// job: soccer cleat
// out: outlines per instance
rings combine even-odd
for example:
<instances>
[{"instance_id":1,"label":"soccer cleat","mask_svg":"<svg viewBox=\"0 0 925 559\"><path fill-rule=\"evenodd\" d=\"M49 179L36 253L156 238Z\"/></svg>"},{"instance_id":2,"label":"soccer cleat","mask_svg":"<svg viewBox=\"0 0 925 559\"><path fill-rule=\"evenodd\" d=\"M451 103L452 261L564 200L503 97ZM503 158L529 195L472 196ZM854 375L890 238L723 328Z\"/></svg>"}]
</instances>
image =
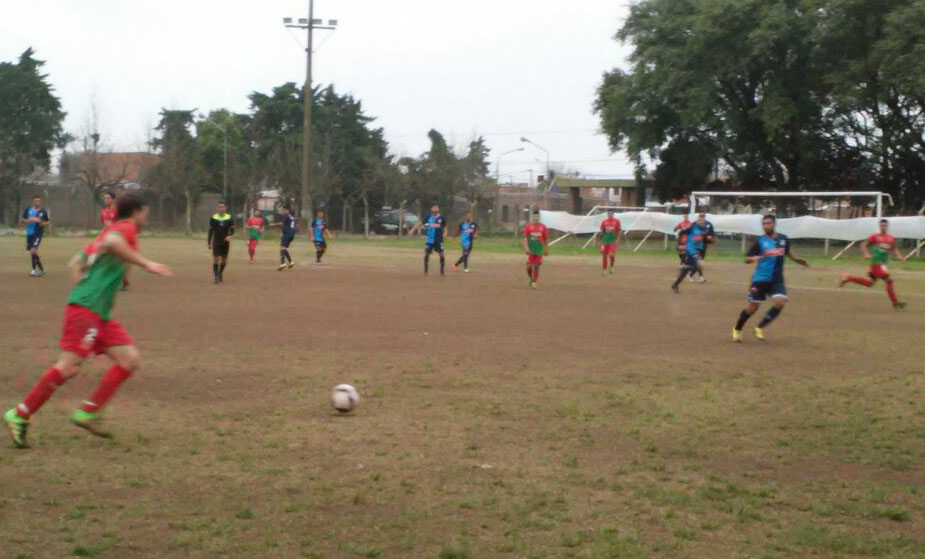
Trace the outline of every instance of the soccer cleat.
<instances>
[{"instance_id":1,"label":"soccer cleat","mask_svg":"<svg viewBox=\"0 0 925 559\"><path fill-rule=\"evenodd\" d=\"M466 268L464 268L464 273L470 273L470 269Z\"/></svg>"},{"instance_id":2,"label":"soccer cleat","mask_svg":"<svg viewBox=\"0 0 925 559\"><path fill-rule=\"evenodd\" d=\"M295 265L294 261L290 261L288 264L288 269L290 269L294 267Z\"/></svg>"},{"instance_id":3,"label":"soccer cleat","mask_svg":"<svg viewBox=\"0 0 925 559\"><path fill-rule=\"evenodd\" d=\"M530 287L533 289L537 289L537 285L536 282L531 281L530 283Z\"/></svg>"},{"instance_id":4,"label":"soccer cleat","mask_svg":"<svg viewBox=\"0 0 925 559\"><path fill-rule=\"evenodd\" d=\"M100 414L77 409L72 416L71 421L73 424L87 431L96 436L103 438L112 438L111 434L100 429L99 430Z\"/></svg>"},{"instance_id":5,"label":"soccer cleat","mask_svg":"<svg viewBox=\"0 0 925 559\"><path fill-rule=\"evenodd\" d=\"M614 275L614 269L612 268L610 268L609 273L610 275Z\"/></svg>"},{"instance_id":6,"label":"soccer cleat","mask_svg":"<svg viewBox=\"0 0 925 559\"><path fill-rule=\"evenodd\" d=\"M672 291L676 294L679 294L679 289L677 284L675 284L671 286Z\"/></svg>"},{"instance_id":7,"label":"soccer cleat","mask_svg":"<svg viewBox=\"0 0 925 559\"><path fill-rule=\"evenodd\" d=\"M606 276L607 274L607 272L606 271L602 271L601 274L601 276Z\"/></svg>"},{"instance_id":8,"label":"soccer cleat","mask_svg":"<svg viewBox=\"0 0 925 559\"><path fill-rule=\"evenodd\" d=\"M36 269L32 269L29 275L32 277L36 277L38 276L38 272Z\"/></svg>"},{"instance_id":9,"label":"soccer cleat","mask_svg":"<svg viewBox=\"0 0 925 559\"><path fill-rule=\"evenodd\" d=\"M743 340L742 334L741 330L736 330L738 329L733 328L732 335L732 341L738 343L742 342Z\"/></svg>"},{"instance_id":10,"label":"soccer cleat","mask_svg":"<svg viewBox=\"0 0 925 559\"><path fill-rule=\"evenodd\" d=\"M284 263L285 264L280 264L277 269L278 271L282 271L286 269L286 264Z\"/></svg>"},{"instance_id":11,"label":"soccer cleat","mask_svg":"<svg viewBox=\"0 0 925 559\"><path fill-rule=\"evenodd\" d=\"M698 283L706 283L707 279L703 276L699 276L695 281Z\"/></svg>"},{"instance_id":12,"label":"soccer cleat","mask_svg":"<svg viewBox=\"0 0 925 559\"><path fill-rule=\"evenodd\" d=\"M763 333L763 329L760 327L755 327L754 330L755 337L759 340L765 341L765 338Z\"/></svg>"},{"instance_id":13,"label":"soccer cleat","mask_svg":"<svg viewBox=\"0 0 925 559\"><path fill-rule=\"evenodd\" d=\"M214 284L219 284L220 282L219 278L216 276L213 281Z\"/></svg>"},{"instance_id":14,"label":"soccer cleat","mask_svg":"<svg viewBox=\"0 0 925 559\"><path fill-rule=\"evenodd\" d=\"M848 281L849 274L846 273L841 275L838 285L839 288L845 287L844 286Z\"/></svg>"},{"instance_id":15,"label":"soccer cleat","mask_svg":"<svg viewBox=\"0 0 925 559\"><path fill-rule=\"evenodd\" d=\"M29 448L26 437L29 421L18 416L15 408L7 411L3 417L9 428L13 444L16 448L23 449Z\"/></svg>"},{"instance_id":16,"label":"soccer cleat","mask_svg":"<svg viewBox=\"0 0 925 559\"><path fill-rule=\"evenodd\" d=\"M897 302L893 305L894 309L899 310L903 309L906 307L906 303L904 302Z\"/></svg>"}]
</instances>

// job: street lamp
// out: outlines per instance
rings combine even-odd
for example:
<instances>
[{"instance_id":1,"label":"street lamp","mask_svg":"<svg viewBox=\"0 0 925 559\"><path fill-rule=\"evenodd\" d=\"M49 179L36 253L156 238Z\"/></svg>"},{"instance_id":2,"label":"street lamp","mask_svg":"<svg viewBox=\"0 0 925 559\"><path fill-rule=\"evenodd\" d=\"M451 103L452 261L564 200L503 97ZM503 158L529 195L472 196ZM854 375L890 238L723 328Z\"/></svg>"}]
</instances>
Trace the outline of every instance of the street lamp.
<instances>
[{"instance_id":1,"label":"street lamp","mask_svg":"<svg viewBox=\"0 0 925 559\"><path fill-rule=\"evenodd\" d=\"M548 181L549 178L550 164L550 155L548 150L542 146L532 141L527 138L522 136L519 140L524 143L528 143L536 147L545 152L546 158L546 168L545 175Z\"/></svg>"},{"instance_id":2,"label":"street lamp","mask_svg":"<svg viewBox=\"0 0 925 559\"><path fill-rule=\"evenodd\" d=\"M223 199L224 203L228 204L228 152L228 137L227 128L219 124L210 117L206 117L200 113L199 116L202 122L211 124L220 130L223 134Z\"/></svg>"},{"instance_id":3,"label":"street lamp","mask_svg":"<svg viewBox=\"0 0 925 559\"><path fill-rule=\"evenodd\" d=\"M512 153L524 151L525 148L521 147L508 151L499 154L496 164L496 180L500 185L500 164L501 160L504 156Z\"/></svg>"}]
</instances>

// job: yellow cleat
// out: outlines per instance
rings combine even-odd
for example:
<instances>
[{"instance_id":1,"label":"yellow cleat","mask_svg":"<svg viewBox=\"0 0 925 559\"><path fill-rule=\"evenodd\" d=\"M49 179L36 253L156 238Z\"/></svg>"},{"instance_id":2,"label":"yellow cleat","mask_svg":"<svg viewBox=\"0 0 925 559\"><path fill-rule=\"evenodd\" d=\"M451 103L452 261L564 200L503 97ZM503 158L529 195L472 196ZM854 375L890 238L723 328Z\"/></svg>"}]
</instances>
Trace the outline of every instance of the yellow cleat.
<instances>
[{"instance_id":1,"label":"yellow cleat","mask_svg":"<svg viewBox=\"0 0 925 559\"><path fill-rule=\"evenodd\" d=\"M754 330L755 336L758 340L765 340L765 339L762 328L758 327L757 326Z\"/></svg>"},{"instance_id":2,"label":"yellow cleat","mask_svg":"<svg viewBox=\"0 0 925 559\"><path fill-rule=\"evenodd\" d=\"M743 340L741 331L734 328L732 332L732 338L733 342L739 343Z\"/></svg>"}]
</instances>

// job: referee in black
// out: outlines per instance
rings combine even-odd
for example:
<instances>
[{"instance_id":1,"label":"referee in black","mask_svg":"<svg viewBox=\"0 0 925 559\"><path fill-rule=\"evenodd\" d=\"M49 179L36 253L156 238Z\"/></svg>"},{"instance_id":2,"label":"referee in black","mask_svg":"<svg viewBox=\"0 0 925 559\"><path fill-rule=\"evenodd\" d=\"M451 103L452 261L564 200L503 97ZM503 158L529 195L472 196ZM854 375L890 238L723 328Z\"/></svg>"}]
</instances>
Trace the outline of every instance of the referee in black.
<instances>
[{"instance_id":1,"label":"referee in black","mask_svg":"<svg viewBox=\"0 0 925 559\"><path fill-rule=\"evenodd\" d=\"M217 284L221 283L223 279L223 272L226 266L230 247L230 242L234 234L234 221L231 215L227 213L227 205L221 201L217 207L217 212L210 218L208 236L208 245L213 255L213 263L214 283Z\"/></svg>"}]
</instances>

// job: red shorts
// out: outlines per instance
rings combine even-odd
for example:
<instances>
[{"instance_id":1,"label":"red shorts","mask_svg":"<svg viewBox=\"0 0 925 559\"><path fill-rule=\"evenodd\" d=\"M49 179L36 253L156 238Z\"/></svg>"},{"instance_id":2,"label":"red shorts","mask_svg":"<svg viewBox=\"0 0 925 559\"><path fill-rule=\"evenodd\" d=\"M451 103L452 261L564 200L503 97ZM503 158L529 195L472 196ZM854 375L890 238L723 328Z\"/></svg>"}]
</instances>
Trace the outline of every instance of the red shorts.
<instances>
[{"instance_id":1,"label":"red shorts","mask_svg":"<svg viewBox=\"0 0 925 559\"><path fill-rule=\"evenodd\" d=\"M882 264L878 264L874 265L871 265L868 271L869 276L874 279L885 279L889 277L889 272L887 266Z\"/></svg>"},{"instance_id":2,"label":"red shorts","mask_svg":"<svg viewBox=\"0 0 925 559\"><path fill-rule=\"evenodd\" d=\"M75 305L68 305L66 312L59 348L64 351L71 352L87 358L91 353L102 354L108 347L133 345L133 341L121 324L114 320L105 321L96 313L86 308Z\"/></svg>"},{"instance_id":3,"label":"red shorts","mask_svg":"<svg viewBox=\"0 0 925 559\"><path fill-rule=\"evenodd\" d=\"M601 253L605 255L615 254L616 249L616 245L614 244L602 244L601 247Z\"/></svg>"},{"instance_id":4,"label":"red shorts","mask_svg":"<svg viewBox=\"0 0 925 559\"><path fill-rule=\"evenodd\" d=\"M541 255L531 255L528 255L527 265L541 265L543 261L543 256Z\"/></svg>"}]
</instances>

